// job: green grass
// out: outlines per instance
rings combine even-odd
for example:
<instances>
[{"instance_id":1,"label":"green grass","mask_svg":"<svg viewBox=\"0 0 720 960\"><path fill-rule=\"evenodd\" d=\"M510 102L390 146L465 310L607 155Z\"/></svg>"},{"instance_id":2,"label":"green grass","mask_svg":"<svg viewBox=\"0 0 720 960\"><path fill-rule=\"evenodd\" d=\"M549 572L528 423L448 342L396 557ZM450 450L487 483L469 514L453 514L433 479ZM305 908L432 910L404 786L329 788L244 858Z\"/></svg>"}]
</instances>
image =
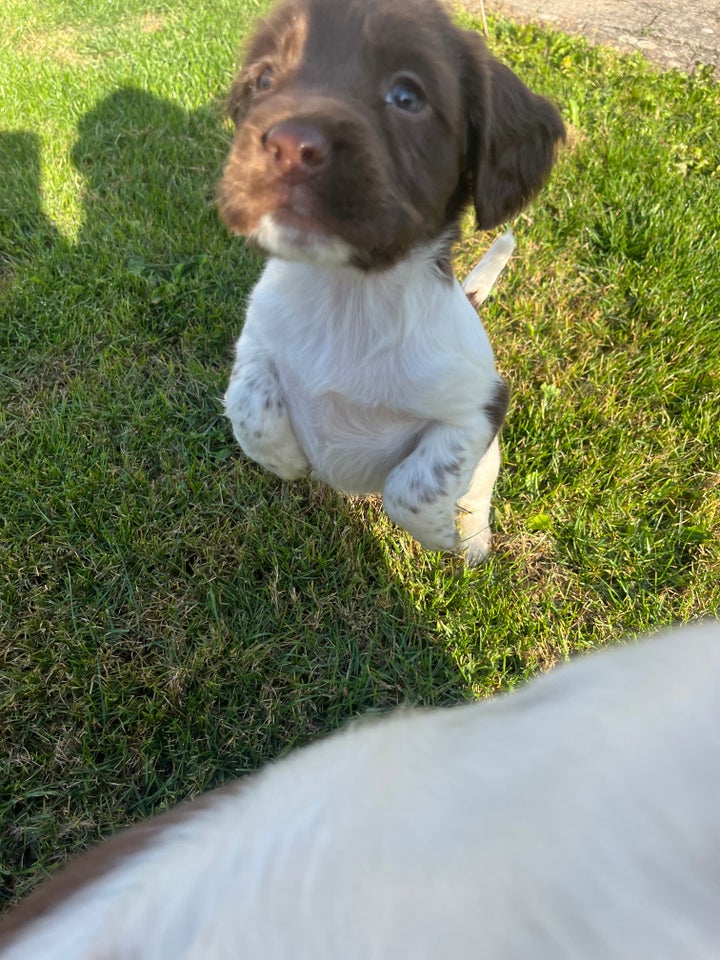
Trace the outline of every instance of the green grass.
<instances>
[{"instance_id":1,"label":"green grass","mask_svg":"<svg viewBox=\"0 0 720 960\"><path fill-rule=\"evenodd\" d=\"M484 568L467 572L443 556L424 553L385 518L377 502L347 500L309 481L286 485L240 459L219 406L246 296L261 263L223 230L213 208L213 186L230 137L221 109L241 37L263 4L218 0L202 8L179 0L4 0L0 18L0 739L1 884L4 898L18 897L64 858L109 831L248 770L366 710L405 702L442 704L507 688L570 654L665 624L718 612L720 605L720 235L720 108L718 88L703 70L689 80L552 33L493 20L490 44L530 85L558 101L570 125L569 141L546 192L516 223L517 253L483 316L501 368L514 387L495 514L496 550ZM460 271L472 265L491 238L468 233L457 251Z\"/></svg>"}]
</instances>

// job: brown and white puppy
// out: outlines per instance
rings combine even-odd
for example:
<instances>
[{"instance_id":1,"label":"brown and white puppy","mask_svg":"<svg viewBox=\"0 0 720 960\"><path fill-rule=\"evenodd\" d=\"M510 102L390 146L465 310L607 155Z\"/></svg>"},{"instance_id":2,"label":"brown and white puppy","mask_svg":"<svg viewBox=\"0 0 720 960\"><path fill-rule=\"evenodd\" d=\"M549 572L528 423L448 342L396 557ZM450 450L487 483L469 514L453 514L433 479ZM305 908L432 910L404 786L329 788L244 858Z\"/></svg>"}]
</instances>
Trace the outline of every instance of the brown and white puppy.
<instances>
[{"instance_id":1,"label":"brown and white puppy","mask_svg":"<svg viewBox=\"0 0 720 960\"><path fill-rule=\"evenodd\" d=\"M499 466L498 434L508 403L508 386L496 372L492 350L473 306L453 276L449 256L463 208L472 201L480 230L495 227L517 214L547 180L564 127L556 109L489 54L479 36L457 29L437 0L285 0L252 37L231 97L236 133L219 188L219 212L230 229L251 239L271 256L251 298L224 404L236 437L247 456L287 481L313 472L334 488L352 494L383 493L385 512L429 549L463 549L469 562L481 560L488 550L490 497ZM508 237L465 288L476 306L509 255L513 244Z\"/></svg>"},{"instance_id":2,"label":"brown and white puppy","mask_svg":"<svg viewBox=\"0 0 720 960\"><path fill-rule=\"evenodd\" d=\"M505 697L443 710L404 710L384 719L362 722L267 767L262 773L119 835L60 873L0 922L0 959L5 960L453 960L717 960L720 947L720 625L708 622L637 644L579 658Z\"/></svg>"}]
</instances>

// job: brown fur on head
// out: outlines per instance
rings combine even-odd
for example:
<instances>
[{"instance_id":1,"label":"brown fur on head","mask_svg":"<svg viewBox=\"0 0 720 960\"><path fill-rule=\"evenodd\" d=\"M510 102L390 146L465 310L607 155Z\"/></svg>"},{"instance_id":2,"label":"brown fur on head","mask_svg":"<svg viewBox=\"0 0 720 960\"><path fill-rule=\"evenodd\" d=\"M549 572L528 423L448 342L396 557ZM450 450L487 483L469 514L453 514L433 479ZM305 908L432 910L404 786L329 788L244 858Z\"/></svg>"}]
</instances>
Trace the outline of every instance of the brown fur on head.
<instances>
[{"instance_id":1,"label":"brown fur on head","mask_svg":"<svg viewBox=\"0 0 720 960\"><path fill-rule=\"evenodd\" d=\"M481 39L470 31L464 34L466 48L465 75L473 78L466 103L468 127L470 138L469 167L472 178L472 195L479 229L491 229L518 214L543 186L548 178L555 158L556 146L565 136L564 126L557 110L551 102L529 90L513 72L489 53Z\"/></svg>"},{"instance_id":2,"label":"brown fur on head","mask_svg":"<svg viewBox=\"0 0 720 960\"><path fill-rule=\"evenodd\" d=\"M490 228L516 214L545 182L553 162L555 146L564 133L559 114L549 102L529 91L518 78L491 56L479 38L456 28L436 0L286 0L272 12L248 43L244 67L233 86L231 103L236 133L219 188L220 215L232 231L252 237L268 219L302 258L306 237L337 241L351 251L351 261L365 268L383 268L395 262L416 245L452 232L463 207L473 199L481 228Z\"/></svg>"}]
</instances>

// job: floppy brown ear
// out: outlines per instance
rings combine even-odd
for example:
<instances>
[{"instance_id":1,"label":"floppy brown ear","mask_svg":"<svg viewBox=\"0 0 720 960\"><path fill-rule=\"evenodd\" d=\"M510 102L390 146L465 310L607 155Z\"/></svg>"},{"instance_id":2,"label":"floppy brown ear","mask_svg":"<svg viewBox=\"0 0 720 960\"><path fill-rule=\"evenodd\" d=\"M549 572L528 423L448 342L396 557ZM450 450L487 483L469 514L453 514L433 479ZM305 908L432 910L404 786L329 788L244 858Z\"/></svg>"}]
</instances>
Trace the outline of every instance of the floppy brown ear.
<instances>
[{"instance_id":1,"label":"floppy brown ear","mask_svg":"<svg viewBox=\"0 0 720 960\"><path fill-rule=\"evenodd\" d=\"M489 229L502 223L520 212L545 183L554 163L557 144L565 138L564 124L556 107L546 99L530 91L514 73L491 55L477 35L466 32L466 107L469 130L469 162L478 229Z\"/></svg>"}]
</instances>

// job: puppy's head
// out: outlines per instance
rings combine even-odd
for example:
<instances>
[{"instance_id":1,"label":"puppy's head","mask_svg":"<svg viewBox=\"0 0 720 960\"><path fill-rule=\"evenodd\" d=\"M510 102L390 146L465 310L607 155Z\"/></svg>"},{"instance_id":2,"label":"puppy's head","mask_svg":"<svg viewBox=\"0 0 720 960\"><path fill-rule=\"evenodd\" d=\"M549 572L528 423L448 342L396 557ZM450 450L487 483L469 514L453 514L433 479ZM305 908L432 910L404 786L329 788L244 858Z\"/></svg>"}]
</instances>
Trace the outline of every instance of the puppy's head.
<instances>
[{"instance_id":1,"label":"puppy's head","mask_svg":"<svg viewBox=\"0 0 720 960\"><path fill-rule=\"evenodd\" d=\"M436 0L285 0L264 22L249 43L244 66L232 89L231 104L236 133L219 187L220 214L231 230L249 237L272 254L289 258L354 265L377 270L393 264L414 246L444 235L454 226L465 203L474 200L480 228L492 228L518 212L547 179L563 126L555 107L533 93L487 52L480 38L457 29Z\"/></svg>"}]
</instances>

